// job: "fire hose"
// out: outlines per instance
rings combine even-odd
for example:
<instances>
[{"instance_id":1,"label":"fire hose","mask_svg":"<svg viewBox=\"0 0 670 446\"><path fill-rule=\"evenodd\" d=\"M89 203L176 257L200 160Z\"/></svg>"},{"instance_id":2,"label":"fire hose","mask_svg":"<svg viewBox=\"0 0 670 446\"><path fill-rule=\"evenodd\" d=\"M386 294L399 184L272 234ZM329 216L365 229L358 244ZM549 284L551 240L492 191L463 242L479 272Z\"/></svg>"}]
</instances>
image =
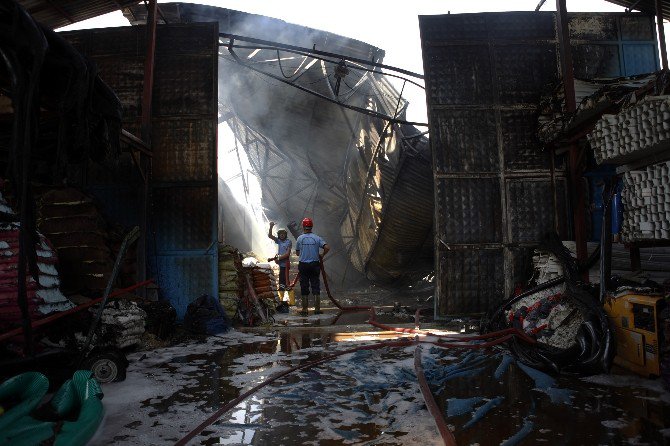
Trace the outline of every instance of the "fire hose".
<instances>
[{"instance_id":1,"label":"fire hose","mask_svg":"<svg viewBox=\"0 0 670 446\"><path fill-rule=\"evenodd\" d=\"M289 368L272 376L243 393L220 408L180 440L176 442L174 446L181 446L186 444L207 427L214 423L226 413L253 394L266 386L287 375L299 370L306 370L332 360L343 355L363 350L375 350L387 347L403 347L411 345L418 345L415 354L415 370L423 396L429 411L434 418L439 432L446 446L456 446L456 441L448 426L431 393L421 365L421 355L420 344L430 344L443 348L486 349L501 344L516 338L525 342L536 342L532 338L516 328L512 328L482 335L470 336L441 336L421 330L404 329L392 327L376 322L374 308L370 306L343 306L333 297L329 287L323 263L319 262L328 297L340 311L346 311L369 310L371 315L369 322L374 326L402 333L410 333L426 336L434 336L436 340L421 339L418 335L414 340L382 342L374 344L360 346L334 353L323 358ZM415 320L418 327L418 318L420 310L416 311ZM470 342L486 340L486 342L474 343Z\"/></svg>"},{"instance_id":2,"label":"fire hose","mask_svg":"<svg viewBox=\"0 0 670 446\"><path fill-rule=\"evenodd\" d=\"M214 423L226 413L243 401L264 387L289 374L299 370L306 370L332 360L340 356L363 350L375 350L387 347L403 347L412 345L429 344L444 348L459 348L482 349L491 347L505 342L514 337L511 333L495 340L479 344L451 344L417 339L411 340L383 342L360 346L334 353L323 358L289 368L274 375L243 393L220 408L180 440L175 443L175 446L181 446L185 445L197 435L201 433L204 429ZM439 417L436 417L436 422L441 435L447 431L446 422L438 410ZM453 441L448 440L448 436L443 438L445 445L451 446L456 444L452 434L451 436ZM441 422L444 426L439 427Z\"/></svg>"}]
</instances>

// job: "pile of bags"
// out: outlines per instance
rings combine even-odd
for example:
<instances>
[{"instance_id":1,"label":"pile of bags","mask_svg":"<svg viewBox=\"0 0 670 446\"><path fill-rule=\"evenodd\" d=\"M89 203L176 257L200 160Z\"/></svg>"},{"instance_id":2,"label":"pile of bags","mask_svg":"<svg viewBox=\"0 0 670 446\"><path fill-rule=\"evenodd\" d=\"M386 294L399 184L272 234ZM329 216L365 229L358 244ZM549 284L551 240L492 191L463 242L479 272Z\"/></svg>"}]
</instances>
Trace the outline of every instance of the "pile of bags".
<instances>
[{"instance_id":1,"label":"pile of bags","mask_svg":"<svg viewBox=\"0 0 670 446\"><path fill-rule=\"evenodd\" d=\"M15 222L0 223L0 332L20 325L22 319L17 300L18 290L19 225L18 218L2 195L2 183L0 179L0 211ZM42 234L38 233L39 243L36 248L38 272L38 283L27 273L26 283L29 312L33 320L41 318L50 313L70 309L74 305L59 291L60 279L56 269L57 259L56 251Z\"/></svg>"},{"instance_id":2,"label":"pile of bags","mask_svg":"<svg viewBox=\"0 0 670 446\"><path fill-rule=\"evenodd\" d=\"M50 240L56 250L61 261L60 270L63 291L67 293L79 293L87 295L100 295L105 288L111 275L115 256L108 245L109 239L107 224L95 204L93 198L74 188L63 188L53 189L49 188L39 192L39 197L36 204L37 228Z\"/></svg>"},{"instance_id":3,"label":"pile of bags","mask_svg":"<svg viewBox=\"0 0 670 446\"><path fill-rule=\"evenodd\" d=\"M277 280L273 270L269 264L260 263L251 269L251 275L253 287L256 294L259 299L264 299L275 300L277 295L276 292L278 288Z\"/></svg>"},{"instance_id":4,"label":"pile of bags","mask_svg":"<svg viewBox=\"0 0 670 446\"><path fill-rule=\"evenodd\" d=\"M108 303L103 313L100 324L96 345L106 345L115 347L120 349L139 344L144 333L147 316L146 312L138 306L135 302L124 300L115 300ZM89 310L96 315L98 311L98 305Z\"/></svg>"},{"instance_id":5,"label":"pile of bags","mask_svg":"<svg viewBox=\"0 0 670 446\"><path fill-rule=\"evenodd\" d=\"M244 288L244 278L240 273L242 269L242 260L239 251L235 248L229 245L220 245L218 249L219 301L229 319L233 320L236 315L240 298L243 294Z\"/></svg>"}]
</instances>

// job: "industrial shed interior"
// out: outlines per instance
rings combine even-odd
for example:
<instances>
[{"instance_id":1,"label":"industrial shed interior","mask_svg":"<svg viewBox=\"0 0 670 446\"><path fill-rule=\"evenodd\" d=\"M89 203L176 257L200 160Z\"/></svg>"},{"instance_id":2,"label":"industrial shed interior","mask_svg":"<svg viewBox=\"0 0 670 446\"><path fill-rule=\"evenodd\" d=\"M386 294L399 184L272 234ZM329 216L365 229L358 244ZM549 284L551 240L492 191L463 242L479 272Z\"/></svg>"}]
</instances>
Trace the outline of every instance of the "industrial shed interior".
<instances>
[{"instance_id":1,"label":"industrial shed interior","mask_svg":"<svg viewBox=\"0 0 670 446\"><path fill-rule=\"evenodd\" d=\"M670 444L670 81L663 23L670 13L668 0L601 1L606 12L569 12L565 0L523 6L526 11L457 13L449 1L440 14L407 16L421 41L422 71L387 64L385 49L347 36L243 11L188 2L0 0L0 445L202 444L531 445ZM62 27L115 12L126 26L68 30ZM410 113L410 89L419 90L427 120Z\"/></svg>"}]
</instances>

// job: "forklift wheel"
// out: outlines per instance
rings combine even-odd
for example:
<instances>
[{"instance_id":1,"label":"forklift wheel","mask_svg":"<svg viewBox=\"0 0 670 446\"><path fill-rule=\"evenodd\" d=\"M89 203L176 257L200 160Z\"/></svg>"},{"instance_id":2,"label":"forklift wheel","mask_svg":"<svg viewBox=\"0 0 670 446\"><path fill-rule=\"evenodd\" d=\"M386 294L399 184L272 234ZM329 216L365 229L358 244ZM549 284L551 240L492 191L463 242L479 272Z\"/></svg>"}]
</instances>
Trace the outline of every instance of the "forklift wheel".
<instances>
[{"instance_id":1,"label":"forklift wheel","mask_svg":"<svg viewBox=\"0 0 670 446\"><path fill-rule=\"evenodd\" d=\"M115 352L98 352L100 353L95 353L84 361L83 368L93 371L94 376L99 383L109 383L115 381L121 381L125 380L126 376L127 361L122 355Z\"/></svg>"}]
</instances>

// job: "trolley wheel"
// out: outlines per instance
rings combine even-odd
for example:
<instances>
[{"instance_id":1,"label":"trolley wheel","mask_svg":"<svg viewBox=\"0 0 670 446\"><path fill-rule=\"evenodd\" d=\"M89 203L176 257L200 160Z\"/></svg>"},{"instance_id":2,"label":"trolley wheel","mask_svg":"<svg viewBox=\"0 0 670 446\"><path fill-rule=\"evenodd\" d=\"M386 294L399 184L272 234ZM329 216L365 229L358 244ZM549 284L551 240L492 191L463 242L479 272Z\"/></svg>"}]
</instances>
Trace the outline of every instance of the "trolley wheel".
<instances>
[{"instance_id":1,"label":"trolley wheel","mask_svg":"<svg viewBox=\"0 0 670 446\"><path fill-rule=\"evenodd\" d=\"M84 361L83 368L92 371L94 376L99 383L109 383L115 381L123 381L126 377L127 361L124 355L119 352L108 352L102 352L94 353Z\"/></svg>"}]
</instances>

